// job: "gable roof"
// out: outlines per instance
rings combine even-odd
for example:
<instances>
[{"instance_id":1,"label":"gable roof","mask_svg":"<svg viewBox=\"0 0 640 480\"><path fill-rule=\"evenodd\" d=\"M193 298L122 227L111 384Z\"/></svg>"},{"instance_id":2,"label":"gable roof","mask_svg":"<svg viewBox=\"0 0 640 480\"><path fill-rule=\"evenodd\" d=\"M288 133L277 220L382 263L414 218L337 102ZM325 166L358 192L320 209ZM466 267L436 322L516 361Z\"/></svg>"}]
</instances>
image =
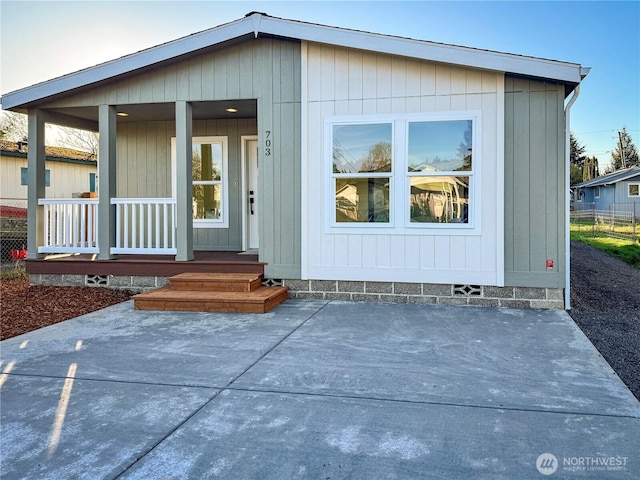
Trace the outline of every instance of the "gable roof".
<instances>
[{"instance_id":1,"label":"gable roof","mask_svg":"<svg viewBox=\"0 0 640 480\"><path fill-rule=\"evenodd\" d=\"M73 73L5 94L1 100L4 110L17 109L67 91L87 86L189 54L205 48L249 36L273 36L328 44L471 67L550 79L568 83L572 90L590 71L578 64L479 49L334 27L274 17L258 12L251 12L241 19L147 49Z\"/></svg>"},{"instance_id":2,"label":"gable roof","mask_svg":"<svg viewBox=\"0 0 640 480\"><path fill-rule=\"evenodd\" d=\"M575 188L579 187L579 188L611 185L623 181L628 180L636 176L640 176L640 166L634 166L623 170L619 170L609 174L597 177L593 179L572 186Z\"/></svg>"}]
</instances>

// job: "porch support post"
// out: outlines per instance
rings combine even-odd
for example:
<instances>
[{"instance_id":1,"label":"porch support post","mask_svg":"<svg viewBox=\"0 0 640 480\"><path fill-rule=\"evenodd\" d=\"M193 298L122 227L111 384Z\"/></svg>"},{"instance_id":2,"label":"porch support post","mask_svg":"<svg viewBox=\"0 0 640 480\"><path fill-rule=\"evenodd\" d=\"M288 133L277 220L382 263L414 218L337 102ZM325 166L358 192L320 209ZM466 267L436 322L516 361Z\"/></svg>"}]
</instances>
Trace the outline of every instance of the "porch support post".
<instances>
[{"instance_id":1,"label":"porch support post","mask_svg":"<svg viewBox=\"0 0 640 480\"><path fill-rule=\"evenodd\" d=\"M117 257L111 254L111 248L115 246L116 218L115 205L111 205L111 199L116 197L116 110L114 105L99 105L99 145L98 168L98 230L99 260L108 260Z\"/></svg>"},{"instance_id":2,"label":"porch support post","mask_svg":"<svg viewBox=\"0 0 640 480\"><path fill-rule=\"evenodd\" d=\"M192 107L190 103L185 101L177 101L175 105L176 129L176 212L176 246L177 250L176 261L188 261L194 259L193 248L192 166Z\"/></svg>"},{"instance_id":3,"label":"porch support post","mask_svg":"<svg viewBox=\"0 0 640 480\"><path fill-rule=\"evenodd\" d=\"M29 109L28 114L28 150L27 157L28 193L27 206L29 214L27 225L27 246L28 254L27 258L32 259L41 258L44 256L38 253L38 243L44 241L44 207L38 204L38 199L46 197L45 184L46 169L45 164L45 113L39 109Z\"/></svg>"}]
</instances>

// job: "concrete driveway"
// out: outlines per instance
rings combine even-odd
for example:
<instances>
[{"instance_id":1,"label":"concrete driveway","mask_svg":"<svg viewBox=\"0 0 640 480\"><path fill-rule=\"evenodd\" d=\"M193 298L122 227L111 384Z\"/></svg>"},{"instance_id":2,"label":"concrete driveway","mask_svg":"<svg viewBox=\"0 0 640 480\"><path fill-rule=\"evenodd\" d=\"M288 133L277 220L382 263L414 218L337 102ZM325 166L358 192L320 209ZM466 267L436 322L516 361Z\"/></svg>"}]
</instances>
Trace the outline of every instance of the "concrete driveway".
<instances>
[{"instance_id":1,"label":"concrete driveway","mask_svg":"<svg viewBox=\"0 0 640 480\"><path fill-rule=\"evenodd\" d=\"M134 311L130 301L1 343L1 475L3 479L209 479L343 479L432 478L443 479L640 478L640 405L565 312L498 308L356 303L289 300L266 315Z\"/></svg>"}]
</instances>

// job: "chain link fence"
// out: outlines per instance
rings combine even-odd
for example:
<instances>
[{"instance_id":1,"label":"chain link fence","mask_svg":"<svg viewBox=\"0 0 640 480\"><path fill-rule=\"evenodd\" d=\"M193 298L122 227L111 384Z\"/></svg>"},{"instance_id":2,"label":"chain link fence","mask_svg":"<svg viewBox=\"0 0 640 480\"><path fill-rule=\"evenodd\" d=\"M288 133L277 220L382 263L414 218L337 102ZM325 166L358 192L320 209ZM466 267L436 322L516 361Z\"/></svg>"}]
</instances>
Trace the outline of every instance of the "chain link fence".
<instances>
[{"instance_id":1,"label":"chain link fence","mask_svg":"<svg viewBox=\"0 0 640 480\"><path fill-rule=\"evenodd\" d=\"M595 203L576 203L571 213L571 221L573 229L578 231L594 233L636 242L640 242L640 202L623 203L609 204L606 209L602 209L602 206L598 207Z\"/></svg>"},{"instance_id":2,"label":"chain link fence","mask_svg":"<svg viewBox=\"0 0 640 480\"><path fill-rule=\"evenodd\" d=\"M26 256L27 236L27 199L4 198L0 198L0 262L2 269L13 268L18 268Z\"/></svg>"}]
</instances>

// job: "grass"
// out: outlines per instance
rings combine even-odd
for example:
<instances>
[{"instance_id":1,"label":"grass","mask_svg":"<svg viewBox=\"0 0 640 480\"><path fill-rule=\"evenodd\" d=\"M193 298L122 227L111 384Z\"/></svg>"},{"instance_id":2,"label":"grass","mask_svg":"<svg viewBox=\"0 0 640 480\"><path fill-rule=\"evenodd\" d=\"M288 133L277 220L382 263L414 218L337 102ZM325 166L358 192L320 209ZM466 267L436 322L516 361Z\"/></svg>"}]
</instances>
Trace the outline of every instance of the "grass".
<instances>
[{"instance_id":1,"label":"grass","mask_svg":"<svg viewBox=\"0 0 640 480\"><path fill-rule=\"evenodd\" d=\"M635 268L640 269L640 245L630 240L624 240L607 236L598 232L592 233L590 231L580 230L578 226L574 226L572 222L570 235L572 240L579 241L595 248L607 254L618 258L622 260Z\"/></svg>"},{"instance_id":2,"label":"grass","mask_svg":"<svg viewBox=\"0 0 640 480\"><path fill-rule=\"evenodd\" d=\"M5 280L28 279L28 275L25 270L23 262L18 261L14 264L9 266L4 266L0 267L0 279Z\"/></svg>"}]
</instances>

